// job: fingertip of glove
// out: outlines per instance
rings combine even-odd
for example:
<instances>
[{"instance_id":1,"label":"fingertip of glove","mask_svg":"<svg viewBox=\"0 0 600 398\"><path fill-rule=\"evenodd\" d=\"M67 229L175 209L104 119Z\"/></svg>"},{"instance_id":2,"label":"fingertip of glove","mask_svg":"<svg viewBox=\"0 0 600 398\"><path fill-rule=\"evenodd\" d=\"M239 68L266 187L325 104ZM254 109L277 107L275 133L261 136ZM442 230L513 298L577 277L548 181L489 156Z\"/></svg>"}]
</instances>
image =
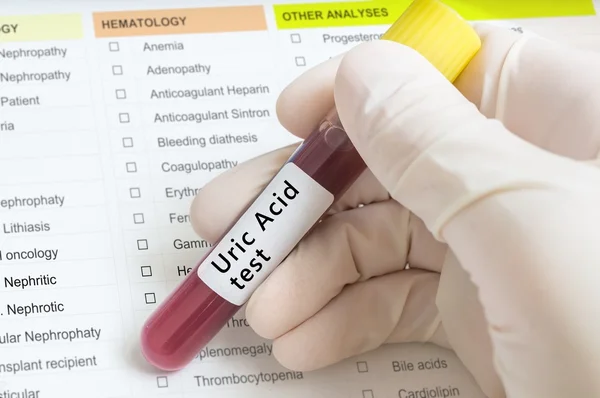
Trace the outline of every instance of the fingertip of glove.
<instances>
[{"instance_id":1,"label":"fingertip of glove","mask_svg":"<svg viewBox=\"0 0 600 398\"><path fill-rule=\"evenodd\" d=\"M191 202L189 213L190 217L190 223L194 232L199 236L207 240L212 243L214 237L212 231L215 229L210 226L214 223L211 216L213 214L207 210L214 206L214 199L211 201L211 190L209 185L207 190L204 186L196 195Z\"/></svg>"},{"instance_id":2,"label":"fingertip of glove","mask_svg":"<svg viewBox=\"0 0 600 398\"><path fill-rule=\"evenodd\" d=\"M281 125L291 133L303 139L307 137L330 109L334 106L333 95L333 83L336 72L343 55L341 54L311 68L296 78L282 90L276 102L276 114Z\"/></svg>"},{"instance_id":3,"label":"fingertip of glove","mask_svg":"<svg viewBox=\"0 0 600 398\"><path fill-rule=\"evenodd\" d=\"M432 67L430 64L426 65L426 61L423 56L413 49L398 43L387 40L379 40L360 44L348 51L341 61L336 75L335 86L335 90L364 77L379 76L389 73L399 74L396 77L401 77L403 72L410 75L416 71L423 72L419 67Z\"/></svg>"},{"instance_id":4,"label":"fingertip of glove","mask_svg":"<svg viewBox=\"0 0 600 398\"><path fill-rule=\"evenodd\" d=\"M522 34L510 28L509 29L510 24L503 24L501 25L493 23L483 22L478 22L470 24L483 43L491 36L500 35L513 38L522 36L520 35Z\"/></svg>"},{"instance_id":5,"label":"fingertip of glove","mask_svg":"<svg viewBox=\"0 0 600 398\"><path fill-rule=\"evenodd\" d=\"M296 143L266 153L246 161L212 179L196 194L190 206L190 222L195 234L211 242L216 241L224 232L227 227L235 218L262 189L270 180L298 146Z\"/></svg>"},{"instance_id":6,"label":"fingertip of glove","mask_svg":"<svg viewBox=\"0 0 600 398\"><path fill-rule=\"evenodd\" d=\"M456 101L457 90L427 59L414 49L395 42L382 40L362 44L349 51L340 64L336 78L334 89L335 102L341 120L350 138L360 152L367 145L364 141L371 141L376 134L375 132L395 120L401 120L400 116L415 113L408 110L416 107L424 109L429 113L442 106L442 98L446 103ZM367 153L361 154L368 157Z\"/></svg>"},{"instance_id":7,"label":"fingertip of glove","mask_svg":"<svg viewBox=\"0 0 600 398\"><path fill-rule=\"evenodd\" d=\"M386 99L374 94L380 94L379 88L385 87L384 92L394 91L402 87L406 82L422 76L436 80L443 80L443 75L417 51L402 44L386 40L379 40L358 45L347 53L341 62L336 75L334 90L335 101L338 108L345 108L348 103L367 100L372 97L378 101Z\"/></svg>"}]
</instances>

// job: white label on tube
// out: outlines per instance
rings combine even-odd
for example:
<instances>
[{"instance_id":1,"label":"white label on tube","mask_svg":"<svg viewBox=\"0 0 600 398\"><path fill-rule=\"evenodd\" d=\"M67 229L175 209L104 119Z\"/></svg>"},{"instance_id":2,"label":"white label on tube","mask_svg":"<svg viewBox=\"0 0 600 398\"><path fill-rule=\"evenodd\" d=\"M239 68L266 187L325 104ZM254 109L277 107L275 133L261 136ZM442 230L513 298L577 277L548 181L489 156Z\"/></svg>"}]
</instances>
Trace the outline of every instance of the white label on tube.
<instances>
[{"instance_id":1,"label":"white label on tube","mask_svg":"<svg viewBox=\"0 0 600 398\"><path fill-rule=\"evenodd\" d=\"M213 249L197 270L199 278L214 291L228 301L236 305L243 305L255 290L285 258L332 204L335 197L293 163L287 163L232 228Z\"/></svg>"}]
</instances>

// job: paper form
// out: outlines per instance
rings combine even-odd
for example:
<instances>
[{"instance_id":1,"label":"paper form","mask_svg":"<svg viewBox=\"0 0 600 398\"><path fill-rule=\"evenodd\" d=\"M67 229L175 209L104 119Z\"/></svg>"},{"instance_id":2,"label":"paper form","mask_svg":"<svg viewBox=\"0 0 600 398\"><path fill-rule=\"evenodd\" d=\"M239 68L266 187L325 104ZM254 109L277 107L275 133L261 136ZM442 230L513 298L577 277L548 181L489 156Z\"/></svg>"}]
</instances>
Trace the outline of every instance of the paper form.
<instances>
[{"instance_id":1,"label":"paper form","mask_svg":"<svg viewBox=\"0 0 600 398\"><path fill-rule=\"evenodd\" d=\"M139 354L137 336L145 318L191 269L210 245L192 232L188 211L192 198L210 179L254 156L296 141L276 123L275 104L279 91L297 75L360 42L377 39L409 1L360 3L312 4L234 2L148 1L56 1L48 2L2 2L0 18L0 398L253 397L401 398L484 397L452 352L421 345L388 346L316 372L292 372L275 362L270 341L257 337L247 325L242 310L184 371L166 374L148 366ZM592 36L600 31L591 1L571 1L557 9L514 9L500 16L510 23L531 24L551 31L557 21L567 30L574 26ZM462 10L474 20L494 18L476 7ZM333 10L340 12L336 18L317 18Z\"/></svg>"}]
</instances>

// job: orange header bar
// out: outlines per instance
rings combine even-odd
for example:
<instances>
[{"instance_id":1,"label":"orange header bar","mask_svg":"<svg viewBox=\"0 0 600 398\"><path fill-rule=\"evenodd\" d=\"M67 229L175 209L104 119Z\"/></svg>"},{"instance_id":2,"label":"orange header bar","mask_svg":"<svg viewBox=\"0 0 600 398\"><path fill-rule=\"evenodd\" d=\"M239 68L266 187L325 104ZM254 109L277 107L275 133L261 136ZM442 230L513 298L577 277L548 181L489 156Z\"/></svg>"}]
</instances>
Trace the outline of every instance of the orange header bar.
<instances>
[{"instance_id":1,"label":"orange header bar","mask_svg":"<svg viewBox=\"0 0 600 398\"><path fill-rule=\"evenodd\" d=\"M262 6L240 6L238 7L226 7L182 9L133 11L115 12L99 12L93 14L95 34L97 38L178 34L210 33L267 30L265 13Z\"/></svg>"}]
</instances>

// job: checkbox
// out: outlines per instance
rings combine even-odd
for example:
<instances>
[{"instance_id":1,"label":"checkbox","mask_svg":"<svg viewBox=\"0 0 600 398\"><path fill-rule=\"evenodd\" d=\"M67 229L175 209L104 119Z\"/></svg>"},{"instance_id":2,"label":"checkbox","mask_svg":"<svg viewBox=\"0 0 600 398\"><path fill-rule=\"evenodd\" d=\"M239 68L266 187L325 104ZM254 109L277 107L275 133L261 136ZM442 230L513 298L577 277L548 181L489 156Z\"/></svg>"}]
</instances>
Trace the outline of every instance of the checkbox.
<instances>
[{"instance_id":1,"label":"checkbox","mask_svg":"<svg viewBox=\"0 0 600 398\"><path fill-rule=\"evenodd\" d=\"M155 293L145 293L145 300L146 304L155 304L156 302L156 300Z\"/></svg>"},{"instance_id":2,"label":"checkbox","mask_svg":"<svg viewBox=\"0 0 600 398\"><path fill-rule=\"evenodd\" d=\"M126 91L123 89L117 89L116 92L116 98L119 99L126 99Z\"/></svg>"},{"instance_id":3,"label":"checkbox","mask_svg":"<svg viewBox=\"0 0 600 398\"><path fill-rule=\"evenodd\" d=\"M122 66L118 65L116 65L112 67L113 75L121 75L123 74L123 70Z\"/></svg>"},{"instance_id":4,"label":"checkbox","mask_svg":"<svg viewBox=\"0 0 600 398\"><path fill-rule=\"evenodd\" d=\"M357 369L359 373L363 373L368 372L368 367L367 362L361 361L362 362L357 362Z\"/></svg>"},{"instance_id":5,"label":"checkbox","mask_svg":"<svg viewBox=\"0 0 600 398\"><path fill-rule=\"evenodd\" d=\"M158 376L157 379L157 387L160 388L167 388L168 386L168 380L166 376Z\"/></svg>"},{"instance_id":6,"label":"checkbox","mask_svg":"<svg viewBox=\"0 0 600 398\"><path fill-rule=\"evenodd\" d=\"M306 62L304 57L296 57L295 60L297 66L306 66Z\"/></svg>"},{"instance_id":7,"label":"checkbox","mask_svg":"<svg viewBox=\"0 0 600 398\"><path fill-rule=\"evenodd\" d=\"M109 42L109 50L112 52L116 52L120 50L118 42Z\"/></svg>"},{"instance_id":8,"label":"checkbox","mask_svg":"<svg viewBox=\"0 0 600 398\"><path fill-rule=\"evenodd\" d=\"M141 273L142 277L148 277L152 276L152 268L149 266L141 266Z\"/></svg>"},{"instance_id":9,"label":"checkbox","mask_svg":"<svg viewBox=\"0 0 600 398\"><path fill-rule=\"evenodd\" d=\"M139 188L130 188L130 197L133 198L139 198L141 197L141 193Z\"/></svg>"},{"instance_id":10,"label":"checkbox","mask_svg":"<svg viewBox=\"0 0 600 398\"><path fill-rule=\"evenodd\" d=\"M130 118L129 113L120 113L119 116L119 122L122 123L128 123L130 122Z\"/></svg>"},{"instance_id":11,"label":"checkbox","mask_svg":"<svg viewBox=\"0 0 600 398\"><path fill-rule=\"evenodd\" d=\"M374 398L374 394L372 390L363 390L362 393L363 398Z\"/></svg>"},{"instance_id":12,"label":"checkbox","mask_svg":"<svg viewBox=\"0 0 600 398\"><path fill-rule=\"evenodd\" d=\"M126 137L122 139L123 145L123 147L128 148L133 147L133 139L130 137Z\"/></svg>"},{"instance_id":13,"label":"checkbox","mask_svg":"<svg viewBox=\"0 0 600 398\"><path fill-rule=\"evenodd\" d=\"M126 169L128 173L133 173L137 172L137 166L135 162L130 162L126 163Z\"/></svg>"},{"instance_id":14,"label":"checkbox","mask_svg":"<svg viewBox=\"0 0 600 398\"><path fill-rule=\"evenodd\" d=\"M145 220L144 219L144 214L142 213L136 213L134 214L133 215L133 219L135 224L144 224Z\"/></svg>"},{"instance_id":15,"label":"checkbox","mask_svg":"<svg viewBox=\"0 0 600 398\"><path fill-rule=\"evenodd\" d=\"M299 34L295 33L290 35L292 44L293 43L301 43L301 38Z\"/></svg>"},{"instance_id":16,"label":"checkbox","mask_svg":"<svg viewBox=\"0 0 600 398\"><path fill-rule=\"evenodd\" d=\"M148 243L146 239L139 239L141 240L137 240L137 244L138 250L148 250Z\"/></svg>"}]
</instances>

